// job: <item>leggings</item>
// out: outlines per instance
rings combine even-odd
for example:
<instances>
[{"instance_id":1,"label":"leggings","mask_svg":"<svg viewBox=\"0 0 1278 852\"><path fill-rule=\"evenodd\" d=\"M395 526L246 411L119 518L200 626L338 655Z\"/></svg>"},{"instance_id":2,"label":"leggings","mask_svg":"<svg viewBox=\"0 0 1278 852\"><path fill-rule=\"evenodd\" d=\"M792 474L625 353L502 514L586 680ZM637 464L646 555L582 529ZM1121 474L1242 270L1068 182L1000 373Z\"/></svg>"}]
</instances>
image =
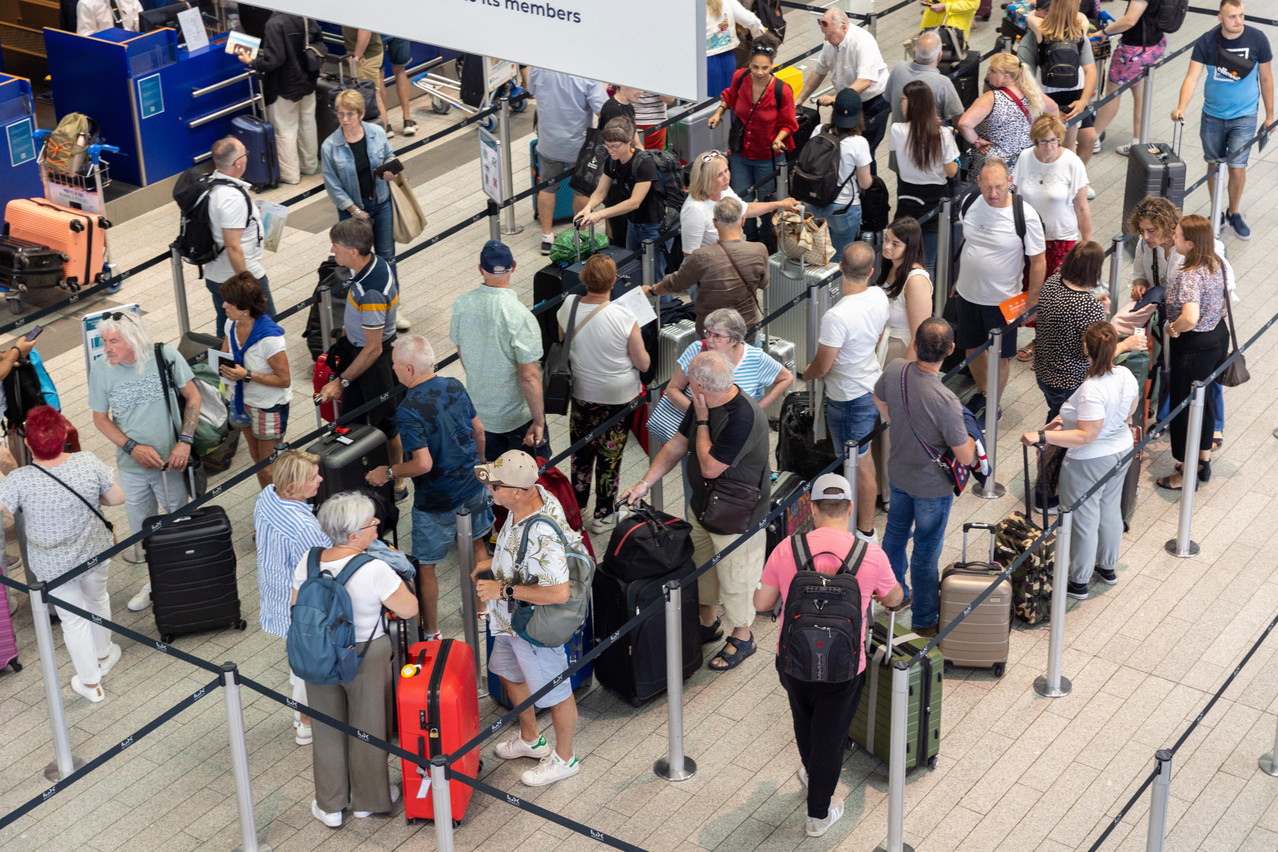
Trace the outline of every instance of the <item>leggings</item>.
<instances>
[{"instance_id":1,"label":"leggings","mask_svg":"<svg viewBox=\"0 0 1278 852\"><path fill-rule=\"evenodd\" d=\"M593 518L603 518L613 513L618 488L620 467L630 425L629 418L623 417L599 437L585 445L573 455L571 463L571 478L579 508L583 510L589 500L592 472L595 476L596 498ZM571 405L570 420L570 440L574 444L592 432L623 408L626 404L615 405L585 402L574 398Z\"/></svg>"}]
</instances>

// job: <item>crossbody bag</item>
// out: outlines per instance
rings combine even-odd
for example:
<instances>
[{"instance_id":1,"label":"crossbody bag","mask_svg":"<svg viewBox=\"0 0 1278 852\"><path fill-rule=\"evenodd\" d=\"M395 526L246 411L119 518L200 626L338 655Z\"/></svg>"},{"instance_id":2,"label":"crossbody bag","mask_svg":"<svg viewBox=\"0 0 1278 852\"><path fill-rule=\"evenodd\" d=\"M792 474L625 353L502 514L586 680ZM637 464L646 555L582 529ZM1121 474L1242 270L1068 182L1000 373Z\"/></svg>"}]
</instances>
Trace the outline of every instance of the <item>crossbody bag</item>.
<instances>
[{"instance_id":1,"label":"crossbody bag","mask_svg":"<svg viewBox=\"0 0 1278 852\"><path fill-rule=\"evenodd\" d=\"M901 374L901 391L906 420L912 432L929 457L939 467L946 479L947 483L953 485L955 496L961 495L971 475L971 470L956 459L951 449L947 448L944 453L938 453L934 448L921 438L910 417L908 397L907 374L912 365L907 363Z\"/></svg>"},{"instance_id":2,"label":"crossbody bag","mask_svg":"<svg viewBox=\"0 0 1278 852\"><path fill-rule=\"evenodd\" d=\"M115 536L114 526L95 506L76 490L70 487L67 483L39 464L30 465L52 479L73 495L92 511L112 535L114 540Z\"/></svg>"}]
</instances>

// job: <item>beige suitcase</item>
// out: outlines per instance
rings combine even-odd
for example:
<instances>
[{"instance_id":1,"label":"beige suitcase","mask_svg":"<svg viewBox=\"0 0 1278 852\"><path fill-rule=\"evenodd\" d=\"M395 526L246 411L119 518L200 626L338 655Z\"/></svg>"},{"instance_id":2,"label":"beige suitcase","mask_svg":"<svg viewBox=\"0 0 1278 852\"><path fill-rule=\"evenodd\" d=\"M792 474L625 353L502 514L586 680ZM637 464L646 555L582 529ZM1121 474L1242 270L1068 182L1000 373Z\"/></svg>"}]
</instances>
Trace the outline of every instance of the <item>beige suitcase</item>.
<instances>
[{"instance_id":1,"label":"beige suitcase","mask_svg":"<svg viewBox=\"0 0 1278 852\"><path fill-rule=\"evenodd\" d=\"M947 671L953 665L978 668L992 668L996 677L1003 676L1009 651L1012 588L1009 580L1003 580L957 627L939 643ZM939 628L943 630L963 613L1003 569L993 562L995 525L982 523L968 523L963 526L963 559L943 569L940 582L939 613ZM969 530L986 530L990 535L989 560L968 562L967 557L967 538Z\"/></svg>"}]
</instances>

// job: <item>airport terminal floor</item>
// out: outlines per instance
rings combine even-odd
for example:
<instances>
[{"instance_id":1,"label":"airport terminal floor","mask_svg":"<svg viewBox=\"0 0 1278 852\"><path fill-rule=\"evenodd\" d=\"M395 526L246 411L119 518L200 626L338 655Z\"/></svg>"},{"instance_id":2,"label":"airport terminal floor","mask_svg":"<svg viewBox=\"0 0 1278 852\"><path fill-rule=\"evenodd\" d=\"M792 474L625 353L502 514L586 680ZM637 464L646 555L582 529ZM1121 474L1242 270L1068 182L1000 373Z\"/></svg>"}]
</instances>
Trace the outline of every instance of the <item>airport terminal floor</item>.
<instances>
[{"instance_id":1,"label":"airport terminal floor","mask_svg":"<svg viewBox=\"0 0 1278 852\"><path fill-rule=\"evenodd\" d=\"M1041 698L1032 685L1048 664L1048 629L1015 626L1005 676L960 667L945 675L939 761L905 779L904 840L918 850L1088 850L1154 768L1154 751L1168 747L1191 724L1278 613L1278 548L1271 519L1278 515L1278 331L1270 330L1247 352L1251 383L1227 391L1224 447L1212 457L1215 476L1196 493L1192 531L1202 553L1180 560L1163 549L1176 534L1180 501L1153 481L1172 472L1170 443L1160 438L1144 454L1138 507L1117 567L1118 583L1068 605L1063 672L1074 686L1067 698ZM673 784L654 776L651 765L667 751L665 696L637 709L593 683L578 692L580 775L542 789L523 787L515 766L494 757L488 741L481 778L493 787L647 850L874 849L888 834L887 766L859 749L847 753L838 794L846 797L846 816L822 839L804 837L805 805L788 706L769 653L759 653L725 675L702 668L685 683L686 750L699 766L693 779ZM1 831L0 848L11 850L228 850L241 842L225 705L216 694L188 708ZM1278 637L1270 636L1176 753L1170 787L1167 850L1278 850L1278 780L1257 769L1257 758L1272 748L1278 715ZM437 840L430 824L406 825L401 808L331 830L312 817L312 749L295 745L289 710L248 689L241 691L258 837L275 850L433 850ZM121 637L123 657L104 684L108 699L93 706L67 689L72 667L54 630L72 751L90 761L210 681L209 672ZM28 599L19 599L14 621L24 670L0 674L0 815L46 790L42 770L54 755ZM289 692L284 642L259 630L252 516L257 484L251 479L216 497L233 522L246 630L203 633L175 640L175 647L216 664L234 660L244 674L280 692ZM1252 154L1243 209L1254 233L1249 242L1223 235L1239 283L1239 338L1248 339L1278 312L1278 288L1268 272L1278 228L1278 145ZM456 295L478 285L478 251L488 232L483 221L399 264L402 314L446 357L450 307ZM957 559L963 522L997 522L1016 509L1023 493L1018 436L1039 423L1043 403L1030 366L1013 360L998 442L1000 500L965 494L955 502L941 564ZM422 240L484 209L474 136L469 129L412 153L406 162L429 223ZM455 836L458 850L586 850L599 843L504 801L477 794ZM294 206L280 250L265 258L276 305L289 306L309 296L328 248L333 207L323 192ZM39 346L85 449L110 461L112 446L92 427L76 312L67 311L46 330ZM1095 238L1106 245L1119 230L1127 162L1112 149L1129 138L1130 98L1126 96L1103 150L1089 165ZM175 342L179 334L169 266L162 264L125 281L120 291L81 306L80 311L137 302L154 339ZM166 249L178 229L176 205L167 202L117 224L110 233L112 260L123 270ZM295 387L291 435L312 430L304 312L285 321ZM109 569L113 619L148 636L156 635L151 612L130 613L124 605L145 580L145 569L114 558ZM526 305L540 257L531 199L515 207L522 233L506 237L518 261L514 284ZM1166 141L1187 55L1156 74L1152 138ZM457 564L453 554L438 567L444 636L463 636ZM1144 849L1149 800L1145 792L1100 848ZM908 8L881 20L877 37L889 66L901 58L901 43L916 31L917 13ZM793 9L781 60L814 46L820 39L815 16ZM213 314L207 292L188 267L187 291L193 328L209 332ZM1189 111L1183 152L1192 182L1202 175L1198 97ZM527 188L529 123L526 112L514 127L516 189ZM419 98L413 113L426 134L454 123ZM638 481L647 460L632 440L626 451L622 486ZM1169 50L1215 25L1214 17L1191 13ZM972 44L983 50L993 46L1000 9L975 27ZM776 624L762 617L754 625L761 650L776 642ZM556 451L568 446L566 418L551 417L550 438ZM1248 0L1247 13L1278 18L1278 0ZM1186 199L1185 212L1208 213L1210 200L1205 186ZM313 177L265 194L276 201L318 184ZM677 471L664 481L669 510L681 492ZM481 725L501 716L491 700L480 699ZM11 519L6 519L8 565L18 559ZM105 510L122 526L123 507ZM233 471L250 464L242 448ZM409 542L407 511L399 535Z\"/></svg>"}]
</instances>

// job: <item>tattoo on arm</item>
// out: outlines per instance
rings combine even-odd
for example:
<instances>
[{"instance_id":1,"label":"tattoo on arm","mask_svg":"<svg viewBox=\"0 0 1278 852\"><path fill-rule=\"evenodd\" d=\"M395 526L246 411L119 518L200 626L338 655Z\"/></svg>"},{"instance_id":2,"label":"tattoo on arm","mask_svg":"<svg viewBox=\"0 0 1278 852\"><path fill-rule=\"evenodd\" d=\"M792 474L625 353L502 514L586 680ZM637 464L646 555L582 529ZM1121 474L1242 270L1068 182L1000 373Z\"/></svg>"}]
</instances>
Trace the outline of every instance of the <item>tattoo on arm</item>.
<instances>
[{"instance_id":1,"label":"tattoo on arm","mask_svg":"<svg viewBox=\"0 0 1278 852\"><path fill-rule=\"evenodd\" d=\"M181 434L189 435L193 436L198 424L200 408L198 404L194 405L188 401L183 417Z\"/></svg>"}]
</instances>

